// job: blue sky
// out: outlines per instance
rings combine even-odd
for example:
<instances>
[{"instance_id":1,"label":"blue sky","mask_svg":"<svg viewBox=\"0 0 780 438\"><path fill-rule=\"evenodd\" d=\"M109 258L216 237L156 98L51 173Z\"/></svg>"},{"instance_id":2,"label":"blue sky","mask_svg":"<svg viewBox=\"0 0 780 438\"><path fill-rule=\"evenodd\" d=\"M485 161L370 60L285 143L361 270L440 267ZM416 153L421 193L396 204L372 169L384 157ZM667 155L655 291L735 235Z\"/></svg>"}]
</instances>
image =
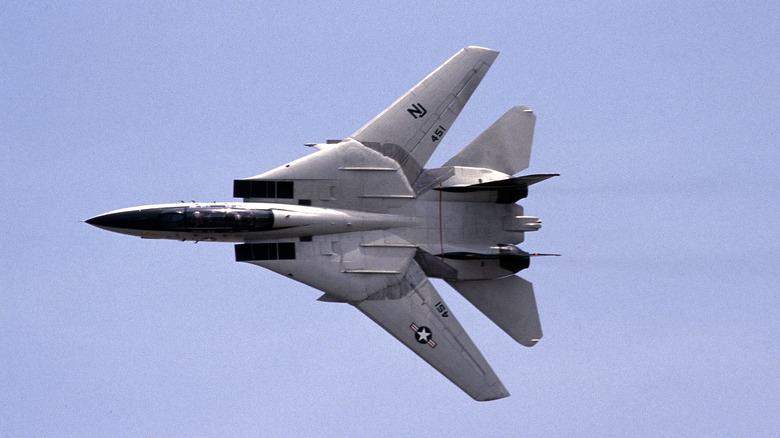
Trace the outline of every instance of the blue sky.
<instances>
[{"instance_id":1,"label":"blue sky","mask_svg":"<svg viewBox=\"0 0 780 438\"><path fill-rule=\"evenodd\" d=\"M779 430L780 236L774 225L779 216L780 5L776 2L669 2L558 4L519 2L369 2L309 3L6 2L0 8L0 181L3 261L0 272L0 436L454 436L637 436L772 436ZM303 143L348 136L466 44L489 47L502 52L427 167L439 166L514 104L528 104L538 116L530 173L559 173L563 175L535 186L521 205L545 222L541 231L527 235L524 250L562 253L564 257L536 260L521 276L533 282L545 337L532 349L517 344L443 282L434 283L513 396L496 402L476 403L352 307L315 301L318 291L234 259L232 245L143 240L100 231L78 221L119 207L184 200L231 200L233 179L252 176L310 153Z\"/></svg>"}]
</instances>

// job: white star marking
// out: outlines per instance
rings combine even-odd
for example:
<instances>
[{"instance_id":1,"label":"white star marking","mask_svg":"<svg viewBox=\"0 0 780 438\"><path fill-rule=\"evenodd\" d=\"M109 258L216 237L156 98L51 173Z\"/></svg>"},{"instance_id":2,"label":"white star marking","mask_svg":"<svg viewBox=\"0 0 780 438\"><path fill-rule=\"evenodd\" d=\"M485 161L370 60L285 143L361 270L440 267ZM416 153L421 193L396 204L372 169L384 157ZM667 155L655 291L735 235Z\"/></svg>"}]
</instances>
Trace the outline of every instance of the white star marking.
<instances>
[{"instance_id":1,"label":"white star marking","mask_svg":"<svg viewBox=\"0 0 780 438\"><path fill-rule=\"evenodd\" d=\"M427 342L429 337L431 334L431 333L426 331L424 327L417 332L418 338L419 336L419 341L423 341Z\"/></svg>"}]
</instances>

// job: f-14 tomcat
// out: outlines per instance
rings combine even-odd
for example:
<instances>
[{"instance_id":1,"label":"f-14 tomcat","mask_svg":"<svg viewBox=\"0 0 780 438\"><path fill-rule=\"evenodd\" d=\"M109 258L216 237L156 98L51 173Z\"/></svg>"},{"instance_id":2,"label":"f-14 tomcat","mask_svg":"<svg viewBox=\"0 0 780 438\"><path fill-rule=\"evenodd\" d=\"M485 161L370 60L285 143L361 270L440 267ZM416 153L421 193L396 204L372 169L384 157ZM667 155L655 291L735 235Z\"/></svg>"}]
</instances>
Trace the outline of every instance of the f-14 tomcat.
<instances>
[{"instance_id":1,"label":"f-14 tomcat","mask_svg":"<svg viewBox=\"0 0 780 438\"><path fill-rule=\"evenodd\" d=\"M513 176L528 167L536 115L525 105L512 108L440 168L423 168L496 58L498 51L476 47L465 47L349 138L310 146L318 151L260 175L234 181L234 198L243 198L243 202L159 204L117 210L86 220L89 224L111 231L147 238L199 241L235 242L235 260L258 265L323 291L320 301L347 303L361 311L476 400L494 400L510 395L428 278L442 278L518 342L529 347L535 344L542 335L532 284L513 274L528 267L532 255L514 246L524 241L524 233L540 229L539 218L526 216L517 201L527 196L529 186L556 174Z\"/></svg>"}]
</instances>

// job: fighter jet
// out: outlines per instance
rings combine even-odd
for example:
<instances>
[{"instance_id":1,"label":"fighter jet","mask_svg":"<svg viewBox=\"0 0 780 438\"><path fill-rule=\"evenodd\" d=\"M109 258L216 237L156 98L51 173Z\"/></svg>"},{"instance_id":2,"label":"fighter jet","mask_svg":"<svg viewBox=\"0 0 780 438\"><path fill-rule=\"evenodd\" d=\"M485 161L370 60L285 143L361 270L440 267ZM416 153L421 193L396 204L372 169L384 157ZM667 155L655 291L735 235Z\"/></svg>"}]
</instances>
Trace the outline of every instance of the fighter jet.
<instances>
[{"instance_id":1,"label":"fighter jet","mask_svg":"<svg viewBox=\"0 0 780 438\"><path fill-rule=\"evenodd\" d=\"M512 176L528 167L536 116L525 105L512 108L441 167L423 168L498 55L498 51L477 47L465 47L347 139L310 145L316 152L259 175L234 181L233 196L243 201L148 205L117 210L88 219L87 223L110 231L152 239L235 242L235 260L260 266L323 291L320 301L349 304L362 312L477 401L505 398L509 393L428 278L442 278L521 345L534 346L542 335L532 284L514 274L528 267L532 254L518 248L526 232L539 230L541 223L537 217L526 216L517 201L527 197L529 186L558 174Z\"/></svg>"}]
</instances>

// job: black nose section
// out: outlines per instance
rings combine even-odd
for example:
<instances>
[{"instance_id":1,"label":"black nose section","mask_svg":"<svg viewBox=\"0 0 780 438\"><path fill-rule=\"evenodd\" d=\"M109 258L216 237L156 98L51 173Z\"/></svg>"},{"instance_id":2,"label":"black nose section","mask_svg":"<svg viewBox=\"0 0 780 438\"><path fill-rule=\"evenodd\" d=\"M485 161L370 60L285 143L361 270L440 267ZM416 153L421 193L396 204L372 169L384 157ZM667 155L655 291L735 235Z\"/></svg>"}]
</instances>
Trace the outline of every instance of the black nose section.
<instances>
[{"instance_id":1,"label":"black nose section","mask_svg":"<svg viewBox=\"0 0 780 438\"><path fill-rule=\"evenodd\" d=\"M95 217L85 220L86 223L97 227L104 226L105 219L105 215L100 215Z\"/></svg>"},{"instance_id":2,"label":"black nose section","mask_svg":"<svg viewBox=\"0 0 780 438\"><path fill-rule=\"evenodd\" d=\"M86 220L85 222L96 227L107 228L146 230L156 228L158 223L159 211L153 210L141 210L137 211L129 211L103 214Z\"/></svg>"}]
</instances>

